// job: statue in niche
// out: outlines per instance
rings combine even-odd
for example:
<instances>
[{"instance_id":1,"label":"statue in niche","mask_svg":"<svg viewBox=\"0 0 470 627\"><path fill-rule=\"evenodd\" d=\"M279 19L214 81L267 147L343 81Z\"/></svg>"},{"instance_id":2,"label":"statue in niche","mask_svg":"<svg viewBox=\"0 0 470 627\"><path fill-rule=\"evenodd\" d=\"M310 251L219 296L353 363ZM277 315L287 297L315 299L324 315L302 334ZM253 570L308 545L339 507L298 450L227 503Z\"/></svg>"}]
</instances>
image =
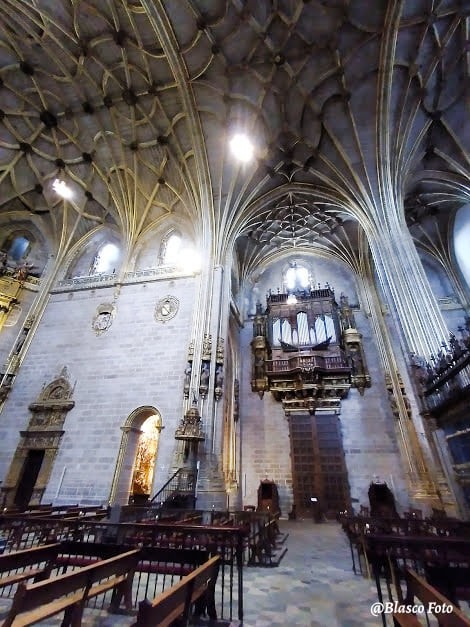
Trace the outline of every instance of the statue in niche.
<instances>
[{"instance_id":1,"label":"statue in niche","mask_svg":"<svg viewBox=\"0 0 470 627\"><path fill-rule=\"evenodd\" d=\"M223 371L223 367L222 365L218 365L216 371L215 379L215 383L216 387L220 387L220 389L223 385L224 378Z\"/></svg>"},{"instance_id":2,"label":"statue in niche","mask_svg":"<svg viewBox=\"0 0 470 627\"><path fill-rule=\"evenodd\" d=\"M265 364L264 359L262 354L257 353L255 356L255 379L260 379L264 377L265 375Z\"/></svg>"},{"instance_id":3,"label":"statue in niche","mask_svg":"<svg viewBox=\"0 0 470 627\"><path fill-rule=\"evenodd\" d=\"M224 376L223 371L223 364L218 364L216 369L215 378L215 388L214 393L216 400L220 399L222 395L223 389Z\"/></svg>"},{"instance_id":4,"label":"statue in niche","mask_svg":"<svg viewBox=\"0 0 470 627\"><path fill-rule=\"evenodd\" d=\"M340 314L344 329L355 328L355 323L354 316L349 304L348 297L341 293L340 300Z\"/></svg>"},{"instance_id":5,"label":"statue in niche","mask_svg":"<svg viewBox=\"0 0 470 627\"><path fill-rule=\"evenodd\" d=\"M201 368L200 381L199 392L204 399L207 394L209 383L210 372L209 363L203 360Z\"/></svg>"},{"instance_id":6,"label":"statue in niche","mask_svg":"<svg viewBox=\"0 0 470 627\"><path fill-rule=\"evenodd\" d=\"M348 355L348 359L351 369L352 376L364 374L364 370L361 356L359 348L357 345L351 345L349 349L350 349L350 354Z\"/></svg>"},{"instance_id":7,"label":"statue in niche","mask_svg":"<svg viewBox=\"0 0 470 627\"><path fill-rule=\"evenodd\" d=\"M398 404L392 390L388 390L389 396L389 400L393 415L396 417L400 416L399 415Z\"/></svg>"},{"instance_id":8,"label":"statue in niche","mask_svg":"<svg viewBox=\"0 0 470 627\"><path fill-rule=\"evenodd\" d=\"M186 398L189 397L190 384L191 380L192 368L192 362L188 360L188 363L186 367L184 372L185 376L184 383L184 395Z\"/></svg>"},{"instance_id":9,"label":"statue in niche","mask_svg":"<svg viewBox=\"0 0 470 627\"><path fill-rule=\"evenodd\" d=\"M235 378L234 383L234 399L233 418L236 423L237 422L239 418L239 380Z\"/></svg>"},{"instance_id":10,"label":"statue in niche","mask_svg":"<svg viewBox=\"0 0 470 627\"><path fill-rule=\"evenodd\" d=\"M208 385L210 372L209 369L209 364L205 362L203 362L201 370L201 385Z\"/></svg>"},{"instance_id":11,"label":"statue in niche","mask_svg":"<svg viewBox=\"0 0 470 627\"><path fill-rule=\"evenodd\" d=\"M29 330L30 329L24 328L23 328L14 348L14 354L17 355L19 354L23 346L28 334Z\"/></svg>"},{"instance_id":12,"label":"statue in niche","mask_svg":"<svg viewBox=\"0 0 470 627\"><path fill-rule=\"evenodd\" d=\"M265 336L265 318L262 313L261 305L259 302L256 307L256 316L254 320L253 333L253 337Z\"/></svg>"}]
</instances>

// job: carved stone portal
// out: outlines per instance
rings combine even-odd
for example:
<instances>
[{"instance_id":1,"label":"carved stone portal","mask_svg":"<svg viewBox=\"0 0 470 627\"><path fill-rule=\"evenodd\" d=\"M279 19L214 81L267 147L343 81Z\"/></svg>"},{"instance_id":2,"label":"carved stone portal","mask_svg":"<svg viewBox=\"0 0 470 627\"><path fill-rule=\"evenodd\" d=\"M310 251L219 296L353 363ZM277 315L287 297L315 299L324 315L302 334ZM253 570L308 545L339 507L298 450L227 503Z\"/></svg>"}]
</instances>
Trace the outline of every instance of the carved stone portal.
<instances>
[{"instance_id":1,"label":"carved stone portal","mask_svg":"<svg viewBox=\"0 0 470 627\"><path fill-rule=\"evenodd\" d=\"M20 431L21 438L2 489L4 506L15 505L23 507L40 503L51 474L53 464L64 432L62 428L68 411L73 408L75 403L72 399L73 391L65 366L59 376L42 390L37 401L32 403L29 408L32 413L27 430Z\"/></svg>"}]
</instances>

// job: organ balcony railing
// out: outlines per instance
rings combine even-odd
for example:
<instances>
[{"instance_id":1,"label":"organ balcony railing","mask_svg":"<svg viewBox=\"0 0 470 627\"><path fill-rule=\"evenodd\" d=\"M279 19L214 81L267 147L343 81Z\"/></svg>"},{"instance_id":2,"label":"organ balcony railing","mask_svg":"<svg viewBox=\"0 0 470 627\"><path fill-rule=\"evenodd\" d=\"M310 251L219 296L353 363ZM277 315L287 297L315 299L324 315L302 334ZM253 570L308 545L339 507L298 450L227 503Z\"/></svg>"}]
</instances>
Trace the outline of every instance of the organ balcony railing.
<instances>
[{"instance_id":1,"label":"organ balcony railing","mask_svg":"<svg viewBox=\"0 0 470 627\"><path fill-rule=\"evenodd\" d=\"M413 364L417 371L417 377L421 390L421 398L425 409L436 416L441 415L450 407L465 399L470 397L470 318L466 318L464 327L459 327L462 338L458 339L452 333L447 343L443 342L441 349L436 357L431 356L431 361L418 360Z\"/></svg>"},{"instance_id":2,"label":"organ balcony railing","mask_svg":"<svg viewBox=\"0 0 470 627\"><path fill-rule=\"evenodd\" d=\"M340 371L349 372L350 368L347 363L344 357L340 356L323 356L319 355L311 356L296 355L288 358L272 360L266 360L266 374L271 375L282 373L288 373L297 371L304 372L312 372L316 370L329 371Z\"/></svg>"},{"instance_id":3,"label":"organ balcony railing","mask_svg":"<svg viewBox=\"0 0 470 627\"><path fill-rule=\"evenodd\" d=\"M325 299L330 299L334 298L334 291L329 285L324 288L313 289L297 290L295 294L297 301L307 301ZM273 304L280 304L287 303L291 293L283 292L273 293L270 289L267 296L267 303L268 307Z\"/></svg>"}]
</instances>

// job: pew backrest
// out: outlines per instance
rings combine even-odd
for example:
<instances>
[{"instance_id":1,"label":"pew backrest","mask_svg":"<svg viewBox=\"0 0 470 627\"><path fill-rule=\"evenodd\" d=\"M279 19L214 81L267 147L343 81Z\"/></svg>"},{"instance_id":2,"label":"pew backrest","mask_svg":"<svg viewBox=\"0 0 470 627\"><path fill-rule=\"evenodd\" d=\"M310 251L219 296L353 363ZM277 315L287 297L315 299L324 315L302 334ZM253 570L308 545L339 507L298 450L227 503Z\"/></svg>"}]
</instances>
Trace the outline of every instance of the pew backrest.
<instances>
[{"instance_id":1,"label":"pew backrest","mask_svg":"<svg viewBox=\"0 0 470 627\"><path fill-rule=\"evenodd\" d=\"M217 577L220 561L220 555L211 558L191 573L187 575L174 585L160 594L152 602L146 599L139 604L139 610L135 627L149 627L155 625L162 627L168 627L174 621L182 617L181 622L182 626L188 624L191 605L199 599L212 587L212 592ZM214 604L209 599L209 604Z\"/></svg>"},{"instance_id":2,"label":"pew backrest","mask_svg":"<svg viewBox=\"0 0 470 627\"><path fill-rule=\"evenodd\" d=\"M405 570L407 590L404 604L411 607L416 607L415 599L419 600L419 605L423 606L428 614L434 614L438 620L440 627L470 627L470 619L466 617L463 613L444 596L433 587L423 578L410 568ZM399 625L405 627L414 627L422 624L411 610L410 612L393 612L394 625Z\"/></svg>"},{"instance_id":3,"label":"pew backrest","mask_svg":"<svg viewBox=\"0 0 470 627\"><path fill-rule=\"evenodd\" d=\"M54 615L62 611L74 608L74 622L79 622L85 604L87 600L105 592L126 584L130 587L132 583L131 579L139 556L139 550L133 550L60 575L56 576L37 583L27 584L21 583L18 587L9 613L2 627L16 627L16 625L29 625ZM117 599L118 605L122 595L127 593L123 587L122 594ZM69 621L65 620L64 625Z\"/></svg>"},{"instance_id":4,"label":"pew backrest","mask_svg":"<svg viewBox=\"0 0 470 627\"><path fill-rule=\"evenodd\" d=\"M0 555L0 588L32 578L47 578L55 564L60 547L60 543L45 545L17 551Z\"/></svg>"},{"instance_id":5,"label":"pew backrest","mask_svg":"<svg viewBox=\"0 0 470 627\"><path fill-rule=\"evenodd\" d=\"M19 625L29 625L52 616L71 607L84 602L85 594L88 584L88 575L80 569L73 572L51 578L41 582L29 584L20 583L14 597L12 605L2 627L15 627Z\"/></svg>"}]
</instances>

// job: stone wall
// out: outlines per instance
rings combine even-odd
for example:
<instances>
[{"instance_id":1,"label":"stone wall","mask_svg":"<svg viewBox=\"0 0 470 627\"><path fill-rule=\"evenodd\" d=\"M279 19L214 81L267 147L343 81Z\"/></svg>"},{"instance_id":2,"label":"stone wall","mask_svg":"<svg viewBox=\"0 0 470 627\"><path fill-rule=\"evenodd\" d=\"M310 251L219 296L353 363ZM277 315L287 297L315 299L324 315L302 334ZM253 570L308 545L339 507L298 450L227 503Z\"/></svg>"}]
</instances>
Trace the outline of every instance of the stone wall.
<instances>
[{"instance_id":1,"label":"stone wall","mask_svg":"<svg viewBox=\"0 0 470 627\"><path fill-rule=\"evenodd\" d=\"M104 503L108 500L122 433L121 429L127 418L136 408L146 405L155 407L160 413L165 428L162 432L156 465L156 487L167 479L175 444L174 432L183 412L183 381L189 343L196 278L182 278L123 285L115 302L116 314L111 327L98 336L91 326L99 304L113 302L114 288L106 288L57 293L52 295L2 415L1 477L5 475L19 439L19 431L27 426L30 414L27 406L37 398L43 385L56 377L63 367L67 367L74 390L75 407L68 414L64 427L65 431L43 501L62 503ZM169 294L180 301L179 311L173 319L164 323L155 321L154 314L157 301Z\"/></svg>"},{"instance_id":2,"label":"stone wall","mask_svg":"<svg viewBox=\"0 0 470 627\"><path fill-rule=\"evenodd\" d=\"M369 319L361 309L355 309L354 313L357 327L363 338L363 345L372 386L366 389L362 397L356 389L351 389L347 399L342 400L340 421L351 495L355 509L361 504L368 505L368 490L373 477L377 476L388 484L394 493L399 509L407 509L410 505L400 452L397 444L396 423L391 410L385 385L385 378ZM258 487L261 480L267 478L276 482L278 486L282 512L285 517L290 510L293 498L288 423L281 405L275 401L270 393L265 393L262 399L255 393L251 393L251 358L252 320L247 318L242 334L243 377L240 396L241 400L240 414L242 447L242 483L244 504L256 504ZM351 305L360 305L356 291L354 275L342 265L336 262L299 256L298 263L307 266L322 286L327 282L334 288L338 301L341 293L347 294ZM273 265L261 273L249 297L247 310L253 314L257 298L265 308L265 294L270 288L276 293L277 286L281 286L282 271L286 264L281 262Z\"/></svg>"}]
</instances>

